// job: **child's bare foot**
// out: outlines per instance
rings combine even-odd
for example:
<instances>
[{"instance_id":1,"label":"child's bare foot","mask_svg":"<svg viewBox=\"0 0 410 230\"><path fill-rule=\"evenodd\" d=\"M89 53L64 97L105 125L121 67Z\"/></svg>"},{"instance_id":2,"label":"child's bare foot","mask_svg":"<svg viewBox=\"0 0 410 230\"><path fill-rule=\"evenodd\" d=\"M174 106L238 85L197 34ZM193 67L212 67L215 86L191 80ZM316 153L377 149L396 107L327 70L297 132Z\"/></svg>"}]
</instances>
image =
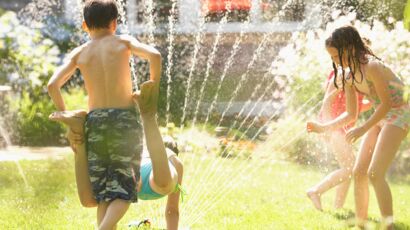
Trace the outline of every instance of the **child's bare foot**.
<instances>
[{"instance_id":1,"label":"child's bare foot","mask_svg":"<svg viewBox=\"0 0 410 230\"><path fill-rule=\"evenodd\" d=\"M50 120L55 121L61 122L69 126L70 129L74 132L78 134L82 134L83 132L83 127L87 113L85 110L75 110L71 111L60 111L52 113L49 117Z\"/></svg>"},{"instance_id":2,"label":"child's bare foot","mask_svg":"<svg viewBox=\"0 0 410 230\"><path fill-rule=\"evenodd\" d=\"M343 209L344 203L344 199L340 197L337 197L335 200L334 205L334 209L338 210Z\"/></svg>"},{"instance_id":3,"label":"child's bare foot","mask_svg":"<svg viewBox=\"0 0 410 230\"><path fill-rule=\"evenodd\" d=\"M364 229L362 230L366 229L367 221L363 219L357 218L356 221L356 227L359 229Z\"/></svg>"},{"instance_id":4,"label":"child's bare foot","mask_svg":"<svg viewBox=\"0 0 410 230\"><path fill-rule=\"evenodd\" d=\"M336 210L340 210L344 208L343 207L342 205L334 205L334 209Z\"/></svg>"},{"instance_id":5,"label":"child's bare foot","mask_svg":"<svg viewBox=\"0 0 410 230\"><path fill-rule=\"evenodd\" d=\"M338 210L343 209L343 204L339 203L335 203L334 205L334 209Z\"/></svg>"},{"instance_id":6,"label":"child's bare foot","mask_svg":"<svg viewBox=\"0 0 410 230\"><path fill-rule=\"evenodd\" d=\"M317 210L322 211L323 211L321 203L320 194L319 195L316 191L312 190L308 190L306 194L307 194L308 198L310 199Z\"/></svg>"}]
</instances>

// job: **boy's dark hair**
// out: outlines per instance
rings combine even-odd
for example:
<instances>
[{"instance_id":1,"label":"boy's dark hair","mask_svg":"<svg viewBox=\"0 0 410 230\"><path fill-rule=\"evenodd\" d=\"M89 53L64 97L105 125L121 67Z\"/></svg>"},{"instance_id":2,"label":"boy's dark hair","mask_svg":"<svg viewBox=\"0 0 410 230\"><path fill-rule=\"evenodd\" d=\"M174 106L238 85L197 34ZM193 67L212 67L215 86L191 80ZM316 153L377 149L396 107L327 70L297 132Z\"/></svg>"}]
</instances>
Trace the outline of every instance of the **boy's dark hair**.
<instances>
[{"instance_id":1,"label":"boy's dark hair","mask_svg":"<svg viewBox=\"0 0 410 230\"><path fill-rule=\"evenodd\" d=\"M114 20L117 20L118 14L118 10L116 4L113 0L87 0L85 4L83 11L84 20L87 26L90 30L95 29L100 29L109 28L110 23Z\"/></svg>"},{"instance_id":2,"label":"boy's dark hair","mask_svg":"<svg viewBox=\"0 0 410 230\"><path fill-rule=\"evenodd\" d=\"M348 25L350 26L344 26L334 30L332 34L325 42L326 47L331 47L337 49L340 63L342 68L342 84L343 90L346 81L345 77L345 73L343 64L342 59L344 51L347 51L348 59L348 65L353 82L359 82L353 70L359 69L361 76L360 83L363 79L363 74L359 64L364 64L368 62L368 60L365 55L370 55L380 60L373 52L369 46L371 41L362 38L359 33L355 27ZM337 81L338 72L336 64L333 61L333 67L335 75L334 82L335 87L338 88Z\"/></svg>"}]
</instances>

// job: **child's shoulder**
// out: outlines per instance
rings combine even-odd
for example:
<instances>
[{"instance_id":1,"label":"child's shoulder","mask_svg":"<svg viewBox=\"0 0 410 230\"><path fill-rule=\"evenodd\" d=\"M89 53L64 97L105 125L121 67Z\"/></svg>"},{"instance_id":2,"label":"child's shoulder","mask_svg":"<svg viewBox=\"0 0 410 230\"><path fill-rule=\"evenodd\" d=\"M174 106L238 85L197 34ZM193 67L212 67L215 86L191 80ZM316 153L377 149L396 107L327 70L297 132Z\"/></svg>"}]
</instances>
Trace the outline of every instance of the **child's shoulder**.
<instances>
[{"instance_id":1,"label":"child's shoulder","mask_svg":"<svg viewBox=\"0 0 410 230\"><path fill-rule=\"evenodd\" d=\"M119 39L126 40L132 40L136 38L129 34L119 34L121 35L116 35Z\"/></svg>"},{"instance_id":2,"label":"child's shoulder","mask_svg":"<svg viewBox=\"0 0 410 230\"><path fill-rule=\"evenodd\" d=\"M85 47L89 45L90 42L86 42L86 43L81 44L83 45L78 46L75 48L68 54L67 58L70 60L75 61L80 54L84 49Z\"/></svg>"},{"instance_id":3,"label":"child's shoulder","mask_svg":"<svg viewBox=\"0 0 410 230\"><path fill-rule=\"evenodd\" d=\"M367 62L368 63L364 64L365 69L371 71L375 69L382 68L383 68L387 67L386 63L385 63L381 60L378 58L374 56L367 55L366 58L367 58Z\"/></svg>"},{"instance_id":4,"label":"child's shoulder","mask_svg":"<svg viewBox=\"0 0 410 230\"><path fill-rule=\"evenodd\" d=\"M381 60L374 58L371 59L369 59L368 63L366 63L365 67L366 77L370 79L368 80L373 80L373 78L383 74L387 68L388 69L390 68Z\"/></svg>"},{"instance_id":5,"label":"child's shoulder","mask_svg":"<svg viewBox=\"0 0 410 230\"><path fill-rule=\"evenodd\" d=\"M368 58L368 62L364 65L368 68L376 68L381 66L385 66L385 63L381 60L378 59L374 57L370 57L372 58Z\"/></svg>"},{"instance_id":6,"label":"child's shoulder","mask_svg":"<svg viewBox=\"0 0 410 230\"><path fill-rule=\"evenodd\" d=\"M123 34L121 35L117 35L118 39L119 39L126 44L129 45L134 44L132 45L143 44L143 43L138 40L138 39L131 35L127 34Z\"/></svg>"},{"instance_id":7,"label":"child's shoulder","mask_svg":"<svg viewBox=\"0 0 410 230\"><path fill-rule=\"evenodd\" d=\"M121 41L128 44L133 42L137 42L138 40L134 37L128 34L123 34L119 35L116 35L117 38Z\"/></svg>"}]
</instances>

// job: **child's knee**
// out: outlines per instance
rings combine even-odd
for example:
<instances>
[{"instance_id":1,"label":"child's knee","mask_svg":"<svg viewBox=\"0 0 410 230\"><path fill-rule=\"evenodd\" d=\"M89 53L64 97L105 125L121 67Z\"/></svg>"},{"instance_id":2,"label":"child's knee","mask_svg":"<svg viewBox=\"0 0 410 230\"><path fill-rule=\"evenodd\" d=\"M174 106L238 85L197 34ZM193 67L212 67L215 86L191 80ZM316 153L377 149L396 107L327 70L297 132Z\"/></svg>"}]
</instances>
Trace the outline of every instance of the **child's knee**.
<instances>
[{"instance_id":1,"label":"child's knee","mask_svg":"<svg viewBox=\"0 0 410 230\"><path fill-rule=\"evenodd\" d=\"M373 183L373 184L384 180L385 179L385 175L377 170L372 168L369 168L368 172L367 170L367 175L371 183Z\"/></svg>"},{"instance_id":2,"label":"child's knee","mask_svg":"<svg viewBox=\"0 0 410 230\"><path fill-rule=\"evenodd\" d=\"M347 176L350 178L348 179L352 178L352 177L354 173L353 168L350 166L346 166L348 167L344 167L342 168Z\"/></svg>"},{"instance_id":3,"label":"child's knee","mask_svg":"<svg viewBox=\"0 0 410 230\"><path fill-rule=\"evenodd\" d=\"M340 162L339 164L341 168L346 170L350 172L351 173L353 173L354 161L347 160L347 161Z\"/></svg>"},{"instance_id":4,"label":"child's knee","mask_svg":"<svg viewBox=\"0 0 410 230\"><path fill-rule=\"evenodd\" d=\"M355 179L358 179L367 178L368 174L367 175L367 170L360 167L355 167L353 170L353 174Z\"/></svg>"},{"instance_id":5,"label":"child's knee","mask_svg":"<svg viewBox=\"0 0 410 230\"><path fill-rule=\"evenodd\" d=\"M159 190L161 190L161 193L164 194L168 194L174 191L175 187L176 187L176 183L172 180L165 183L159 184L156 183L158 187Z\"/></svg>"}]
</instances>

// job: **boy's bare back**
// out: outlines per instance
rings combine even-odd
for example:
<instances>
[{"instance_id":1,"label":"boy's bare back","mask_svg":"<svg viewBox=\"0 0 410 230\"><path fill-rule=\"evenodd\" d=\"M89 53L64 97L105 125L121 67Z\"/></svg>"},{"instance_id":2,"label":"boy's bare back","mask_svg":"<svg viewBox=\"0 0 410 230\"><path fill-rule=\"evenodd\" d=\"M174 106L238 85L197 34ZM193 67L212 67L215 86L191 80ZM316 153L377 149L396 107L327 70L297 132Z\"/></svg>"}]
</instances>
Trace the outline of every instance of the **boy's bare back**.
<instances>
[{"instance_id":1,"label":"boy's bare back","mask_svg":"<svg viewBox=\"0 0 410 230\"><path fill-rule=\"evenodd\" d=\"M129 60L131 53L127 40L115 35L107 35L100 38L91 40L73 51L72 61L76 63L84 78L85 86L89 96L89 110L100 108L125 108L133 106L132 95L132 82L130 72Z\"/></svg>"},{"instance_id":2,"label":"boy's bare back","mask_svg":"<svg viewBox=\"0 0 410 230\"><path fill-rule=\"evenodd\" d=\"M89 96L88 100L89 108L84 126L89 176L95 200L103 211L98 213L97 223L100 229L113 229L121 218L117 213L125 213L131 203L137 201L137 192L135 188L139 179L139 165L142 146L142 129L138 114L133 102L134 98L140 102L155 104L157 96L161 70L161 54L155 48L139 42L137 39L127 35L115 36L118 14L117 3L113 0L89 0L85 2L83 12L84 20L82 27L90 37L90 41L74 49L62 65L57 68L47 84L48 92L58 111L66 111L66 106L60 89L70 79L77 68L81 70ZM149 62L150 70L150 81L146 82L145 86L152 86L148 91L156 93L155 96L148 96L142 92L136 93L133 98L129 63L129 59L132 54ZM115 212L104 212L111 209L116 210ZM64 119L68 123L63 114L59 119Z\"/></svg>"}]
</instances>

